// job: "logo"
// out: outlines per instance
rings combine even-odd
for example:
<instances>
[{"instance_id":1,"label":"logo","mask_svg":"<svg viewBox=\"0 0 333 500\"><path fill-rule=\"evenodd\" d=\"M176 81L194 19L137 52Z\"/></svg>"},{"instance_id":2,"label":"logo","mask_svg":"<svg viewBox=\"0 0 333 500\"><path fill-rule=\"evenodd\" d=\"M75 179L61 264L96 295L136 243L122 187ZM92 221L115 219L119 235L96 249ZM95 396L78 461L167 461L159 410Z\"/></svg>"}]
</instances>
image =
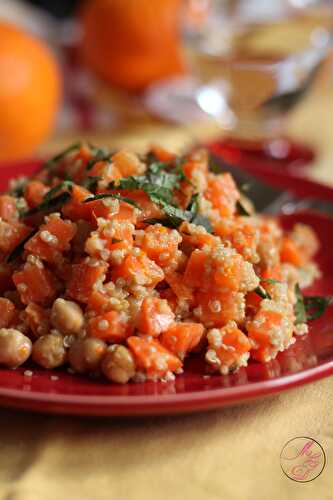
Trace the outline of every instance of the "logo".
<instances>
[{"instance_id":1,"label":"logo","mask_svg":"<svg viewBox=\"0 0 333 500\"><path fill-rule=\"evenodd\" d=\"M297 437L288 441L283 448L280 455L280 463L282 470L289 479L299 482L308 482L314 480L321 474L325 467L326 463L326 457L323 447L315 440L308 437Z\"/></svg>"}]
</instances>

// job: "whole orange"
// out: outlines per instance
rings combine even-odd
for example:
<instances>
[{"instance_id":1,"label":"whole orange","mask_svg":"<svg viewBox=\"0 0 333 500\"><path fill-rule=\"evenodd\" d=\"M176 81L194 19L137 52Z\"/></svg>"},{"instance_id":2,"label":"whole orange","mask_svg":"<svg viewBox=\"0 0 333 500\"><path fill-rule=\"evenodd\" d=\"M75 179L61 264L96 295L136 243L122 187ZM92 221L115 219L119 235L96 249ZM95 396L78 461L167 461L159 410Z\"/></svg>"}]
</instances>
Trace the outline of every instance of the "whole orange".
<instances>
[{"instance_id":1,"label":"whole orange","mask_svg":"<svg viewBox=\"0 0 333 500\"><path fill-rule=\"evenodd\" d=\"M32 154L37 146L43 142L51 130L54 123L60 100L61 92L61 86L60 73L54 57L51 52L40 40L4 21L0 21L0 161L18 159Z\"/></svg>"},{"instance_id":2,"label":"whole orange","mask_svg":"<svg viewBox=\"0 0 333 500\"><path fill-rule=\"evenodd\" d=\"M135 92L143 90L148 84L162 78L183 72L184 68L179 27L181 0L87 0L81 11L81 22L83 30L83 36L81 46L81 53L83 61L100 77L112 85L126 90Z\"/></svg>"}]
</instances>

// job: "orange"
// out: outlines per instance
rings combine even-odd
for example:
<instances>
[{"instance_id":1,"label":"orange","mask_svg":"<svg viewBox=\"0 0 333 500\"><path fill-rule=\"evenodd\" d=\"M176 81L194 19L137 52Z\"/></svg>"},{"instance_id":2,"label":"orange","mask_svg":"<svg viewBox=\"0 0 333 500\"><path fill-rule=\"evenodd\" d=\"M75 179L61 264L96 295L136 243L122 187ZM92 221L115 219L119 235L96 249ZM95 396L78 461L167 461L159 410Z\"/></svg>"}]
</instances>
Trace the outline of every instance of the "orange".
<instances>
[{"instance_id":1,"label":"orange","mask_svg":"<svg viewBox=\"0 0 333 500\"><path fill-rule=\"evenodd\" d=\"M129 91L136 92L143 90L146 86L155 81L185 71L182 56L179 24L181 0L87 0L81 12L83 35L81 46L81 54L83 62L100 77L112 85Z\"/></svg>"},{"instance_id":2,"label":"orange","mask_svg":"<svg viewBox=\"0 0 333 500\"><path fill-rule=\"evenodd\" d=\"M61 95L61 87L59 70L52 54L42 42L5 21L0 21L0 161L17 159L32 154L37 146L43 142L51 130L54 123Z\"/></svg>"}]
</instances>

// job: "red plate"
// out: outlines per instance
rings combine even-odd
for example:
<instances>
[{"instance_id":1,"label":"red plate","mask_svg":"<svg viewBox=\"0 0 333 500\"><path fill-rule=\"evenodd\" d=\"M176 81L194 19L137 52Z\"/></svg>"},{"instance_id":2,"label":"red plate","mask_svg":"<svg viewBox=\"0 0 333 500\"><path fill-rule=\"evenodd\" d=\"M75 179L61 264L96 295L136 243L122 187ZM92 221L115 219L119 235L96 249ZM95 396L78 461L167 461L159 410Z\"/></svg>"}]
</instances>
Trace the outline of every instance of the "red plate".
<instances>
[{"instance_id":1,"label":"red plate","mask_svg":"<svg viewBox=\"0 0 333 500\"><path fill-rule=\"evenodd\" d=\"M215 375L208 377L202 375L203 369L201 362L194 358L186 365L184 374L177 377L174 382L149 382L120 386L75 375L62 371L49 372L30 367L34 374L30 377L23 374L26 369L10 370L0 370L0 406L44 412L85 415L132 416L137 415L168 414L180 412L192 412L216 408L239 403L292 388L333 374L333 306L323 317L311 323L310 332L307 336L298 339L294 345L268 364L252 363L235 374L226 376ZM317 257L324 276L307 291L317 294L333 294L333 266L331 238L333 231L333 219L313 213L303 213L282 217L283 224L287 227L299 221L309 224L315 229L321 241L321 249ZM9 177L14 174L22 175L31 173L37 166L37 162L21 164L1 169L0 189L5 188Z\"/></svg>"}]
</instances>

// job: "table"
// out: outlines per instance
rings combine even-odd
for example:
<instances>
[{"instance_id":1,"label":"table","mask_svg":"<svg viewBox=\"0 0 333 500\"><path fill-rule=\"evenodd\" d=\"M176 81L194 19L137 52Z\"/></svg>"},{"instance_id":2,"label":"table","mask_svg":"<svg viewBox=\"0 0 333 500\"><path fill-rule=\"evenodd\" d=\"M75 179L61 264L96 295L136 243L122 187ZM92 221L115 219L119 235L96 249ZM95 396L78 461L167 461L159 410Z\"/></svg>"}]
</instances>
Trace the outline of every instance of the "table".
<instances>
[{"instance_id":1,"label":"table","mask_svg":"<svg viewBox=\"0 0 333 500\"><path fill-rule=\"evenodd\" d=\"M7 410L0 410L0 500L185 500L242 500L313 499L327 500L332 498L333 417L333 384L330 378L279 395L245 405L197 415L120 420L116 419L86 419L26 414ZM312 174L316 178L333 184L333 142L332 131L333 101L332 66L328 66L321 82L291 120L290 129L295 136L312 142L320 150L320 156ZM322 474L312 482L301 484L288 479L280 469L279 457L282 447L289 439L303 435L312 437L319 441L325 450L329 462ZM140 148L152 141L180 148L202 133L196 127L186 130L158 124L147 124L122 130L109 137L88 137L100 144L125 145ZM73 139L74 133L70 136L58 136L41 150L41 154L50 152Z\"/></svg>"}]
</instances>

